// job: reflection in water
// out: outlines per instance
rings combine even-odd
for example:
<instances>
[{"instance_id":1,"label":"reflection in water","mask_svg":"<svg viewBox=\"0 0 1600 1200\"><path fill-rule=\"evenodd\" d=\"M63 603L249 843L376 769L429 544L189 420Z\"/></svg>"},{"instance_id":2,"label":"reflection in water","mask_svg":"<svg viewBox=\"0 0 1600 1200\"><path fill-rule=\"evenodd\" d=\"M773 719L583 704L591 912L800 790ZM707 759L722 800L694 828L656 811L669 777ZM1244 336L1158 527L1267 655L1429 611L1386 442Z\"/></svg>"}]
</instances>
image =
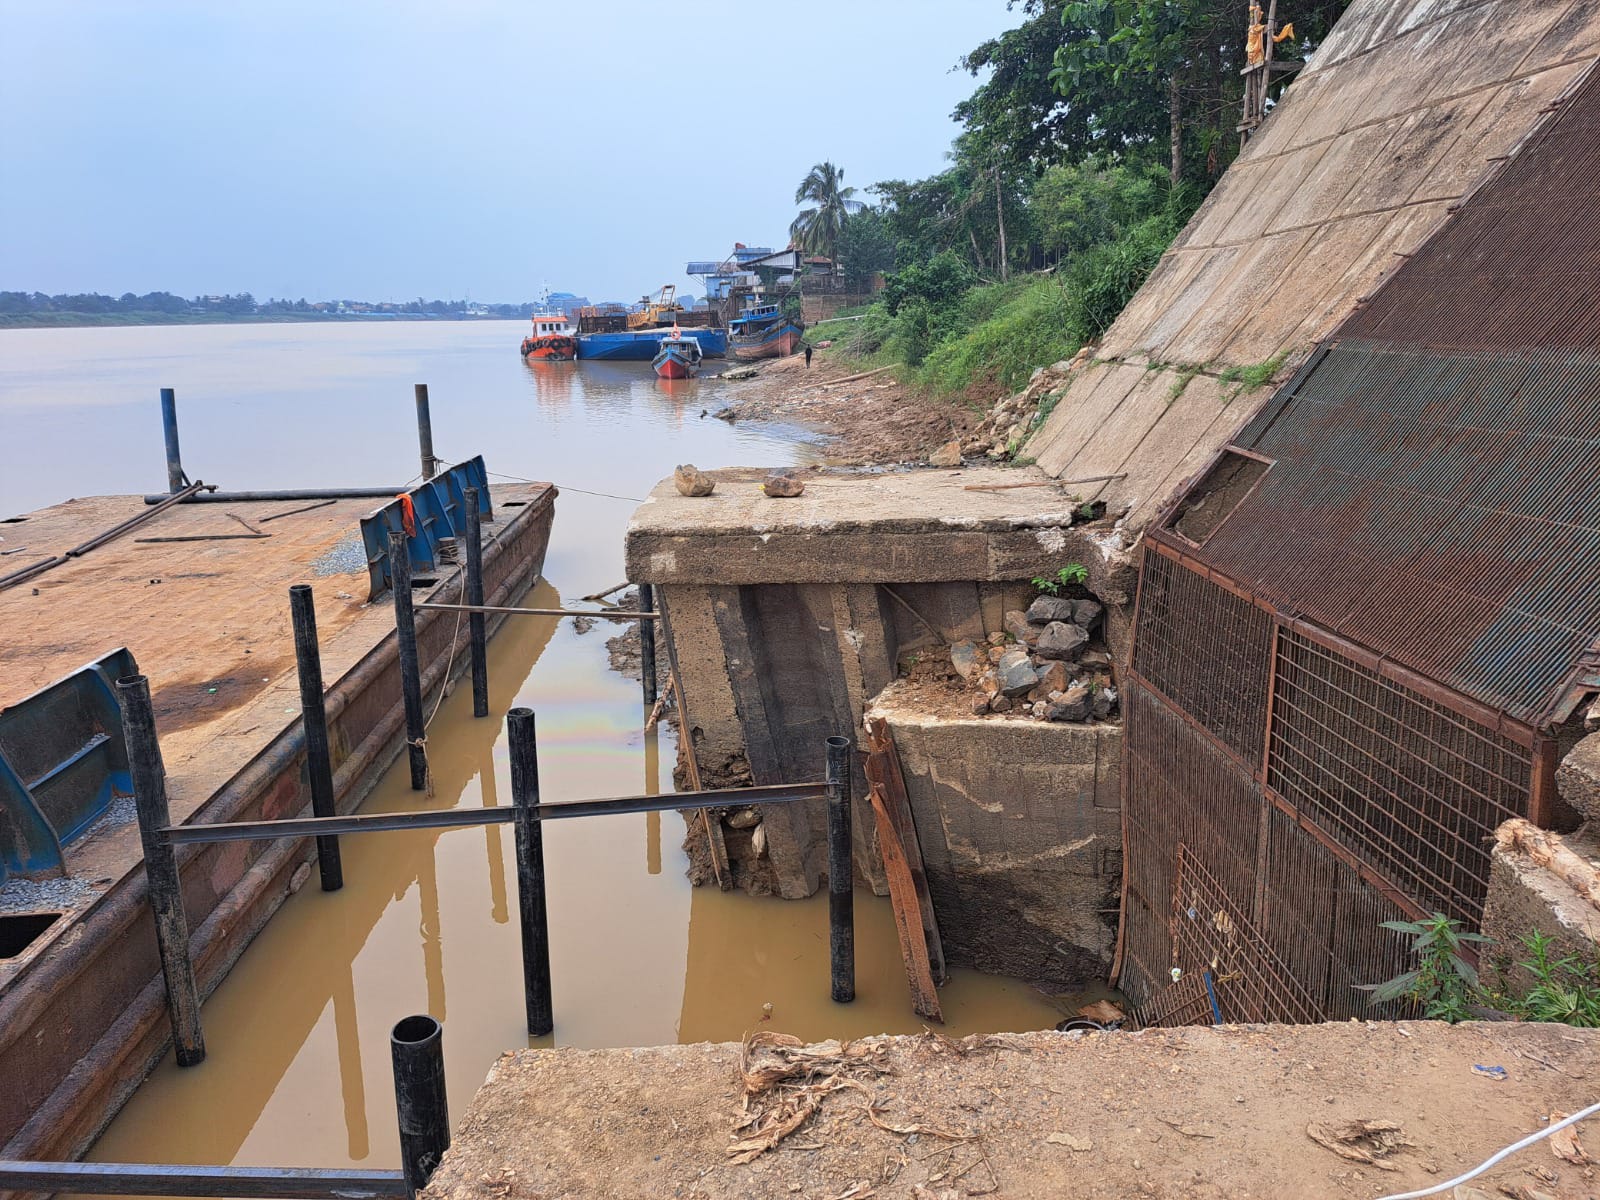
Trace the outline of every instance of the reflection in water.
<instances>
[{"instance_id":1,"label":"reflection in water","mask_svg":"<svg viewBox=\"0 0 1600 1200\"><path fill-rule=\"evenodd\" d=\"M163 478L156 387L177 386L188 469L231 488L391 483L415 469L409 424L412 382L430 383L436 448L452 461L481 450L491 471L564 484L544 575L528 602L549 608L622 579L622 534L633 505L590 493L640 496L677 463L787 465L805 452L770 435L698 417L723 406L715 379L660 384L643 364L522 363L516 353L522 324L194 327L0 333L0 423L18 452L0 475L0 507L29 508L93 490L145 491ZM346 888L327 895L310 886L291 898L204 1006L209 1060L186 1072L165 1061L94 1147L96 1159L330 1166L398 1161L387 1033L398 1018L424 1010L444 1020L450 1105L461 1114L499 1052L525 1044L512 837L492 825L479 830L389 832L343 838ZM858 1001L843 1007L829 1001L826 898L791 904L687 886L680 816L670 813L554 822L545 831L556 1035L535 1045L616 1046L741 1037L772 1003L771 1026L810 1038L920 1029L909 1008L889 904L865 893L857 898ZM502 716L474 721L469 686L446 698L428 732L435 798L410 792L403 761L383 777L364 811L501 804L510 793L502 714L518 702L538 711L541 793L551 801L661 791L676 751L670 729L645 735L638 685L606 668L606 625L581 634L569 622L517 617L490 642L491 711ZM960 972L941 997L953 1031L1044 1027L1059 1017L1050 1003L1023 986ZM103 437L83 442L86 396ZM295 431L314 426L325 435L309 444Z\"/></svg>"}]
</instances>

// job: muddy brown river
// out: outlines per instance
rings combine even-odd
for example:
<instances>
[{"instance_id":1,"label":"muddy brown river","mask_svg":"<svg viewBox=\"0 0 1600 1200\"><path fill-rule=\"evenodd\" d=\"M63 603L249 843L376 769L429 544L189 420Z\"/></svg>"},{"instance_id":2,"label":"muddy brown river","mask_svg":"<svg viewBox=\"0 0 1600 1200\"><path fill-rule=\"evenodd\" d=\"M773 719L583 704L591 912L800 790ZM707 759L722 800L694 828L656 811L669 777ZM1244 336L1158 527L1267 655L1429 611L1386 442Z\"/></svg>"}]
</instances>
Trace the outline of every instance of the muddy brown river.
<instances>
[{"instance_id":1,"label":"muddy brown river","mask_svg":"<svg viewBox=\"0 0 1600 1200\"><path fill-rule=\"evenodd\" d=\"M398 1163L387 1033L398 1018L423 1011L443 1020L451 1109L459 1115L499 1053L525 1044L603 1047L734 1039L763 1026L814 1039L919 1030L909 1006L889 903L862 891L856 898L858 1000L843 1006L829 1000L826 893L797 903L691 888L684 877L683 819L672 813L559 822L545 829L556 1034L531 1041L524 1031L511 833L501 826L343 838L346 888L326 896L312 883L290 899L203 1008L209 1057L201 1067L179 1071L168 1057L103 1135L90 1157L103 1160L329 1166ZM164 490L158 387L176 387L186 470L226 489L398 485L418 471L411 384L430 383L436 449L448 463L482 452L491 474L552 480L563 488L536 607L571 602L622 580L622 534L635 502L676 465L788 464L819 454L797 431L729 425L700 415L721 405L717 380L658 383L645 364L522 364L516 352L524 322L382 323L0 331L0 517L83 494ZM489 644L492 712L523 703L537 710L542 794L553 801L671 789L672 733L645 736L638 685L607 668L608 625L580 633L570 621L516 618ZM509 803L509 771L502 724L472 719L469 688L446 699L427 735L440 807ZM1023 984L958 970L941 995L949 1033L1038 1029L1060 1020L1062 1006ZM401 764L386 775L362 811L417 807Z\"/></svg>"}]
</instances>

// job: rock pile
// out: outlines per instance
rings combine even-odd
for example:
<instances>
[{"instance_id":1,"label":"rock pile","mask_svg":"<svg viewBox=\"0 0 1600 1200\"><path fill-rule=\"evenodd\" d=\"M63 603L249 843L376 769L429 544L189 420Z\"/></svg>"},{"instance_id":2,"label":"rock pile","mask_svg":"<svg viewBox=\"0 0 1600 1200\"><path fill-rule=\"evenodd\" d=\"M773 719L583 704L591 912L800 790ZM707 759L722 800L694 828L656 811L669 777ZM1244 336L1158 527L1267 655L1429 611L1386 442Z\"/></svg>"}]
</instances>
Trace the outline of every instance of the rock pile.
<instances>
[{"instance_id":1,"label":"rock pile","mask_svg":"<svg viewBox=\"0 0 1600 1200\"><path fill-rule=\"evenodd\" d=\"M957 674L977 692L970 706L975 715L1010 714L1043 720L1080 722L1111 717L1118 711L1118 696L1114 686L1109 653L1093 643L1093 635L1102 618L1102 605L1093 600L1041 595L1026 611L1012 610L1004 613L1003 630L988 634L984 643L965 641L952 645L949 656Z\"/></svg>"},{"instance_id":2,"label":"rock pile","mask_svg":"<svg viewBox=\"0 0 1600 1200\"><path fill-rule=\"evenodd\" d=\"M1052 397L1058 399L1068 386L1070 375L1092 358L1092 347L1085 346L1071 361L1061 361L1034 371L1027 385L1020 393L998 400L986 417L961 446L962 453L969 458L982 455L994 460L1004 460L1020 450L1027 435L1032 432L1035 419L1042 405Z\"/></svg>"}]
</instances>

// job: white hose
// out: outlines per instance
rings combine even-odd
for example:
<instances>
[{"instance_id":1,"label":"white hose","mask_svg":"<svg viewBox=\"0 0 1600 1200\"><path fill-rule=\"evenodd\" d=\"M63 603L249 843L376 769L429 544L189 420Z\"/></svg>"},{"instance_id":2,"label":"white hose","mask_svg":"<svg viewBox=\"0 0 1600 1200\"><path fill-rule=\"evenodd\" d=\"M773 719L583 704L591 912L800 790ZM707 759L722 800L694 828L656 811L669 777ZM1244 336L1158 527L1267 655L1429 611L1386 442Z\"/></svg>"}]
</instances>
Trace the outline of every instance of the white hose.
<instances>
[{"instance_id":1,"label":"white hose","mask_svg":"<svg viewBox=\"0 0 1600 1200\"><path fill-rule=\"evenodd\" d=\"M1379 1200L1417 1200L1421 1198L1440 1194L1472 1179L1488 1170L1512 1154L1533 1144L1558 1131L1600 1112L1600 1103L1596 1103L1501 1150L1470 1171L1448 1181L1423 1189L1384 1196Z\"/></svg>"}]
</instances>

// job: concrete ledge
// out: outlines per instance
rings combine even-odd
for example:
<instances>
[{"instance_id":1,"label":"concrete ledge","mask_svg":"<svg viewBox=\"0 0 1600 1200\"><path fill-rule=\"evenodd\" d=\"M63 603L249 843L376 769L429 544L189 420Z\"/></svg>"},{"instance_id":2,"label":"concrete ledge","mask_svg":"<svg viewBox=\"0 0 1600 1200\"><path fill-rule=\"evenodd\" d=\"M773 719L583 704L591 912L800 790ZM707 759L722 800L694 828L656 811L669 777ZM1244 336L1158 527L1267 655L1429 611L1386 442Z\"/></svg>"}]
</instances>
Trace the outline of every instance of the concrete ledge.
<instances>
[{"instance_id":1,"label":"concrete ledge","mask_svg":"<svg viewBox=\"0 0 1600 1200\"><path fill-rule=\"evenodd\" d=\"M708 1200L864 1197L1072 1197L1076 1200L1125 1200L1129 1197L1292 1197L1298 1200L1375 1196L1432 1185L1474 1166L1499 1148L1543 1127L1551 1112L1571 1112L1593 1101L1594 1080L1600 1077L1600 1032L1544 1025L1349 1022L1337 1025L1198 1028L1089 1035L1045 1033L969 1037L958 1043L930 1036L868 1039L854 1044L875 1066L834 1092L779 1146L745 1165L729 1165L732 1128L741 1120L743 1090L735 1073L741 1048L730 1044L607 1050L519 1050L502 1057L477 1095L426 1194L434 1200L530 1200L534 1197L678 1197ZM1385 1171L1340 1157L1307 1137L1307 1125L1335 1126L1358 1119L1397 1121L1409 1145L1388 1157ZM1528 1184L1563 1197L1589 1194L1582 1172L1540 1145L1529 1148L1473 1182L1488 1196L1500 1185ZM1498 1083L1473 1072L1474 1063L1505 1066L1508 1078ZM882 1124L922 1133L892 1133L867 1119L868 1102ZM1557 1176L1556 1184L1528 1178L1529 1165ZM1591 1149L1598 1136L1593 1122L1579 1128Z\"/></svg>"},{"instance_id":2,"label":"concrete ledge","mask_svg":"<svg viewBox=\"0 0 1600 1200\"><path fill-rule=\"evenodd\" d=\"M985 468L884 473L808 473L802 497L772 500L758 490L765 471L740 469L711 472L719 487L709 498L680 497L670 479L658 485L633 517L625 540L628 578L662 584L866 583L1012 580L1054 571L1069 561L1081 561L1090 571L1089 587L1115 604L1128 585L1122 541L1109 520L1077 525L1074 500L1032 470ZM966 490L970 484L1014 484L1026 482L1046 485L988 492Z\"/></svg>"}]
</instances>

